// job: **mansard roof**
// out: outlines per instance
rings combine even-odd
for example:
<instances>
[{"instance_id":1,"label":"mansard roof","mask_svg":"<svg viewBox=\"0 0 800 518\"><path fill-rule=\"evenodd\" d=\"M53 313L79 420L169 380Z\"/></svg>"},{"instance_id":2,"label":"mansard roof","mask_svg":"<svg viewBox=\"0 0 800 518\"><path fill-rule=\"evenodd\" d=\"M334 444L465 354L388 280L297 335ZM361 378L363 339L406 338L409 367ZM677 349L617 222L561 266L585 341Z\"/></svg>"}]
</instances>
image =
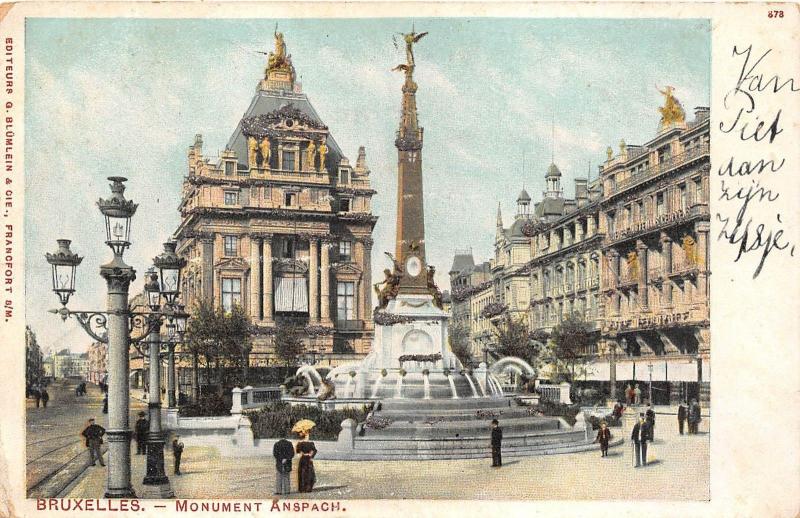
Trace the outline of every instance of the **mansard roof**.
<instances>
[{"instance_id":1,"label":"mansard roof","mask_svg":"<svg viewBox=\"0 0 800 518\"><path fill-rule=\"evenodd\" d=\"M248 153L247 148L247 140L242 130L242 120L258 116L275 115L279 110L286 113L295 112L301 117L306 117L315 124L324 127L326 127L305 94L278 90L269 90L258 88L250 104L229 140L226 147L235 152L241 168L247 168ZM336 171L340 161L344 155L332 135L328 133L326 143L328 149L327 161L329 171Z\"/></svg>"},{"instance_id":2,"label":"mansard roof","mask_svg":"<svg viewBox=\"0 0 800 518\"><path fill-rule=\"evenodd\" d=\"M450 270L450 273L460 273L475 266L474 259L471 252L468 254L455 254L453 259L453 263Z\"/></svg>"}]
</instances>

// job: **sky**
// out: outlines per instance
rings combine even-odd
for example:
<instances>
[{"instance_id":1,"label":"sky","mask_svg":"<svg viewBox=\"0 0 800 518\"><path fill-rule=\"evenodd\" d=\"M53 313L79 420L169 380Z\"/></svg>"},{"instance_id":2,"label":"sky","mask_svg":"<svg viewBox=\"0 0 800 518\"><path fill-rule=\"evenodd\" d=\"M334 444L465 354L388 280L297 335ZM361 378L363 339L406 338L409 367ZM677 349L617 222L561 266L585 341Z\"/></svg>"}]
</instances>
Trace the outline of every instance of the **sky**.
<instances>
[{"instance_id":1,"label":"sky","mask_svg":"<svg viewBox=\"0 0 800 518\"><path fill-rule=\"evenodd\" d=\"M139 272L130 293L141 291L143 273L179 224L178 206L189 146L197 133L203 134L205 154L215 155L222 150L250 102L267 60L259 51L272 50L275 23L283 33L302 88L352 164L359 146L365 146L374 190L373 213L380 217L374 231L373 277L379 279L386 265L382 251L393 251L396 203L396 152L393 135L399 123L402 75L390 70L406 58L392 37L415 26L417 32L430 32L415 48L418 112L424 130L423 165L427 262L436 266L439 287L449 289L447 275L455 249L471 248L477 263L492 257L498 202L507 227L512 223L517 195L524 186L536 201L541 198L546 169L553 159L562 172L565 195L573 196L573 178L595 176L609 145L644 143L656 135L662 98L656 88L671 84L691 119L694 106L709 106L710 72L710 28L708 20L612 19L310 19L280 20L30 19L26 23L25 172L26 318L44 348L85 351L91 341L73 320L65 323L45 310L58 307L44 253L56 250L56 238L73 239L72 249L86 258L79 268L77 290L70 302L71 309L104 309L106 288L98 267L111 258L96 200L109 195L107 176L129 177L126 197L139 203L125 260Z\"/></svg>"}]
</instances>

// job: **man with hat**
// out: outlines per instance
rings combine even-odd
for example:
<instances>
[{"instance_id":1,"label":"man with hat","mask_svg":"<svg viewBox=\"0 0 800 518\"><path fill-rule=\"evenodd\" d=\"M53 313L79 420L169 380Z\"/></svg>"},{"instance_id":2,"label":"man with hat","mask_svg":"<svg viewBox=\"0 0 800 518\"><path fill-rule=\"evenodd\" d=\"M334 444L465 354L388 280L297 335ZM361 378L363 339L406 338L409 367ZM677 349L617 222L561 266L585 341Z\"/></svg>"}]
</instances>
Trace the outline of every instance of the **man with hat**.
<instances>
[{"instance_id":1,"label":"man with hat","mask_svg":"<svg viewBox=\"0 0 800 518\"><path fill-rule=\"evenodd\" d=\"M89 449L90 455L91 466L95 466L98 460L101 466L105 466L100 449L101 445L103 441L102 437L106 431L102 426L95 424L95 418L89 418L89 425L82 431L81 435L85 437L86 447Z\"/></svg>"},{"instance_id":2,"label":"man with hat","mask_svg":"<svg viewBox=\"0 0 800 518\"><path fill-rule=\"evenodd\" d=\"M142 455L146 453L146 444L149 427L149 421L145 417L145 412L141 411L137 414L139 416L135 424L135 437L137 445L136 455Z\"/></svg>"},{"instance_id":3,"label":"man with hat","mask_svg":"<svg viewBox=\"0 0 800 518\"><path fill-rule=\"evenodd\" d=\"M647 441L650 440L650 436L651 430L650 425L645 419L644 413L639 413L639 420L634 426L632 430L631 439L634 446L635 456L635 467L647 464Z\"/></svg>"},{"instance_id":4,"label":"man with hat","mask_svg":"<svg viewBox=\"0 0 800 518\"><path fill-rule=\"evenodd\" d=\"M502 466L501 452L502 442L502 430L499 426L499 422L496 418L491 421L491 439L492 461L492 467L498 467Z\"/></svg>"},{"instance_id":5,"label":"man with hat","mask_svg":"<svg viewBox=\"0 0 800 518\"><path fill-rule=\"evenodd\" d=\"M284 436L273 445L273 453L276 463L276 478L275 495L286 495L290 493L290 477L292 469L292 460L295 455L295 449L291 442L287 440Z\"/></svg>"},{"instance_id":6,"label":"man with hat","mask_svg":"<svg viewBox=\"0 0 800 518\"><path fill-rule=\"evenodd\" d=\"M174 463L174 474L177 476L181 476L180 465L182 453L184 449L184 444L180 440L179 435L175 435L172 443L172 447Z\"/></svg>"}]
</instances>

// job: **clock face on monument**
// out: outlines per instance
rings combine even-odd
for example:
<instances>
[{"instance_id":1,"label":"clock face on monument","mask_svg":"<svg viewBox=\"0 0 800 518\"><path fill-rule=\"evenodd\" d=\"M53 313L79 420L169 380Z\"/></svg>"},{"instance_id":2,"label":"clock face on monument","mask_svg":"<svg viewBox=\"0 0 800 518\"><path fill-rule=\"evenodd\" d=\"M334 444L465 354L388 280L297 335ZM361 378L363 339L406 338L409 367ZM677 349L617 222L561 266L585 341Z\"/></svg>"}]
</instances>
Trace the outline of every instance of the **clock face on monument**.
<instances>
[{"instance_id":1,"label":"clock face on monument","mask_svg":"<svg viewBox=\"0 0 800 518\"><path fill-rule=\"evenodd\" d=\"M407 259L406 264L406 270L408 274L412 277L417 277L421 272L422 266L421 262L419 258L415 256L412 256Z\"/></svg>"}]
</instances>

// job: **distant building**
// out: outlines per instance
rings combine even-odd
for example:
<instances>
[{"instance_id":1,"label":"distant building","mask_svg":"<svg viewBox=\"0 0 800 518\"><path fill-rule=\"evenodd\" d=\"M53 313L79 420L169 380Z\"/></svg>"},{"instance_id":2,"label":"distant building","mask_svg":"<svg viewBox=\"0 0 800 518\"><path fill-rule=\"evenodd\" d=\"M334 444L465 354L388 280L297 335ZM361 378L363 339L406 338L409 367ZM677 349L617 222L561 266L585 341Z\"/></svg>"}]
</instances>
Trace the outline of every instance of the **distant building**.
<instances>
[{"instance_id":1,"label":"distant building","mask_svg":"<svg viewBox=\"0 0 800 518\"><path fill-rule=\"evenodd\" d=\"M184 299L189 307L202 300L230 309L236 304L244 308L255 326L251 364L259 366L281 364L274 354L273 341L276 325L285 324L297 327L307 348L329 358L341 353L367 354L373 337L371 259L372 231L377 219L371 209L372 188L364 148L360 148L354 165L348 160L306 95L301 92L289 54L271 53L267 71L220 157L212 160L204 154L202 137L198 134L188 152L188 168L180 209L182 221L175 233L179 254L189 260L184 283Z\"/></svg>"},{"instance_id":2,"label":"distant building","mask_svg":"<svg viewBox=\"0 0 800 518\"><path fill-rule=\"evenodd\" d=\"M107 352L108 348L107 344L100 342L94 342L89 347L87 354L87 381L97 384L104 380L107 373Z\"/></svg>"},{"instance_id":3,"label":"distant building","mask_svg":"<svg viewBox=\"0 0 800 518\"><path fill-rule=\"evenodd\" d=\"M87 353L73 353L67 349L63 349L53 355L53 374L54 378L69 378L69 377L86 379L88 372L88 357Z\"/></svg>"},{"instance_id":4,"label":"distant building","mask_svg":"<svg viewBox=\"0 0 800 518\"><path fill-rule=\"evenodd\" d=\"M44 371L44 361L43 354L34 333L29 326L26 326L25 331L26 367L26 386L37 384L41 381L41 378L48 375Z\"/></svg>"},{"instance_id":5,"label":"distant building","mask_svg":"<svg viewBox=\"0 0 800 518\"><path fill-rule=\"evenodd\" d=\"M494 298L493 292L491 271L489 261L476 265L470 249L455 252L453 263L449 271L451 290L450 298L451 302L449 326L452 334L453 330L463 330L466 335L475 360L481 359L483 354L483 345L486 340L485 332L490 332L487 320L480 316L480 311Z\"/></svg>"}]
</instances>

